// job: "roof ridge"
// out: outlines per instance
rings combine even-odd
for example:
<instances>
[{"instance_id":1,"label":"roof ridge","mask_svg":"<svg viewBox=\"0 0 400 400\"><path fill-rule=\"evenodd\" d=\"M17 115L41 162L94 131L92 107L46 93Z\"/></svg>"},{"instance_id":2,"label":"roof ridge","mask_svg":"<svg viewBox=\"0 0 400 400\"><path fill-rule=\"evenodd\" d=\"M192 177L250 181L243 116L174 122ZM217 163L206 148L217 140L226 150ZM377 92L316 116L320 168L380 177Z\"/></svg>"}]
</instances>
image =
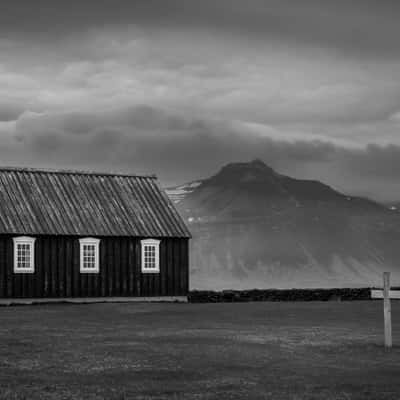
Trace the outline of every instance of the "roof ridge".
<instances>
[{"instance_id":1,"label":"roof ridge","mask_svg":"<svg viewBox=\"0 0 400 400\"><path fill-rule=\"evenodd\" d=\"M154 174L141 174L143 175L118 172L107 172L97 171L81 170L65 169L43 168L26 167L10 166L0 166L0 172L4 171L15 172L45 173L54 174L60 174L83 175L106 176L114 176L129 177L153 179L157 179L157 176Z\"/></svg>"}]
</instances>

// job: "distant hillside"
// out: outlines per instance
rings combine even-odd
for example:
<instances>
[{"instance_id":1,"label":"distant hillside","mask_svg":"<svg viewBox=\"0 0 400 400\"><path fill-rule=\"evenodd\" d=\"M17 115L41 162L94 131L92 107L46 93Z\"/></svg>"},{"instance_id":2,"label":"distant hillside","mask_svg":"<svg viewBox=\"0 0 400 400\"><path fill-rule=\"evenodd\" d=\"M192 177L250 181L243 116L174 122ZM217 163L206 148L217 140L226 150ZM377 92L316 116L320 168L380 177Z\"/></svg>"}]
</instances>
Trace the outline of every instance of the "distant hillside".
<instances>
[{"instance_id":1,"label":"distant hillside","mask_svg":"<svg viewBox=\"0 0 400 400\"><path fill-rule=\"evenodd\" d=\"M234 163L226 165L214 176L166 190L188 223L193 235L191 259L192 271L191 287L200 289L295 287L344 287L380 284L382 270L391 270L395 281L400 282L400 214L395 210L367 199L345 195L318 181L300 180L281 175L258 159L248 163Z\"/></svg>"}]
</instances>

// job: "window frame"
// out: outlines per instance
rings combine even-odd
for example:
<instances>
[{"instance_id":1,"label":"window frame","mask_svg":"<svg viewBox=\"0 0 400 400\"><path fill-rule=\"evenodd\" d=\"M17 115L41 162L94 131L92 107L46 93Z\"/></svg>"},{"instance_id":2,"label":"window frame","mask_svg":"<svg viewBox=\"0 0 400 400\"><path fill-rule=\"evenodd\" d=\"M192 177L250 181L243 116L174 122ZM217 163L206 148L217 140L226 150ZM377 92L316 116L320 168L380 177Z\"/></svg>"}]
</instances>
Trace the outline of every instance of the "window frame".
<instances>
[{"instance_id":1,"label":"window frame","mask_svg":"<svg viewBox=\"0 0 400 400\"><path fill-rule=\"evenodd\" d=\"M80 273L99 273L100 271L99 255L100 243L100 239L96 238L88 237L86 238L81 238L79 239L80 247ZM93 245L95 246L94 257L94 264L95 264L94 268L90 268L84 267L84 246L86 245Z\"/></svg>"},{"instance_id":2,"label":"window frame","mask_svg":"<svg viewBox=\"0 0 400 400\"><path fill-rule=\"evenodd\" d=\"M13 273L35 273L35 244L36 238L32 237L25 236L13 237L14 251L14 260ZM24 245L29 245L29 267L18 267L18 245Z\"/></svg>"},{"instance_id":3,"label":"window frame","mask_svg":"<svg viewBox=\"0 0 400 400\"><path fill-rule=\"evenodd\" d=\"M141 240L141 272L144 273L159 273L160 271L160 261L159 250L160 242L162 241L155 239L143 239L145 240ZM145 267L145 247L148 246L154 246L155 250L155 268L151 268Z\"/></svg>"}]
</instances>

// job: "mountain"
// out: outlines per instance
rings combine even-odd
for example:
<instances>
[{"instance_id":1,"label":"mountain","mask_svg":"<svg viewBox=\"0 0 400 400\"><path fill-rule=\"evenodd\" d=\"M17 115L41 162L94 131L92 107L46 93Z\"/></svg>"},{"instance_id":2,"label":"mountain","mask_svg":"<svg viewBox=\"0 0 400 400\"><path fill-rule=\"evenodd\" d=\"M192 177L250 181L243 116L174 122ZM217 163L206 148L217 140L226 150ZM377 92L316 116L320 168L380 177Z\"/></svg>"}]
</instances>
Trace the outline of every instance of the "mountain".
<instances>
[{"instance_id":1,"label":"mountain","mask_svg":"<svg viewBox=\"0 0 400 400\"><path fill-rule=\"evenodd\" d=\"M188 224L193 236L191 247L191 287L202 289L222 289L314 287L348 287L380 285L382 270L392 271L393 282L400 283L400 214L389 207L370 200L343 194L318 181L296 179L280 174L258 159L247 163L232 163L224 166L215 176L167 189L169 195Z\"/></svg>"}]
</instances>

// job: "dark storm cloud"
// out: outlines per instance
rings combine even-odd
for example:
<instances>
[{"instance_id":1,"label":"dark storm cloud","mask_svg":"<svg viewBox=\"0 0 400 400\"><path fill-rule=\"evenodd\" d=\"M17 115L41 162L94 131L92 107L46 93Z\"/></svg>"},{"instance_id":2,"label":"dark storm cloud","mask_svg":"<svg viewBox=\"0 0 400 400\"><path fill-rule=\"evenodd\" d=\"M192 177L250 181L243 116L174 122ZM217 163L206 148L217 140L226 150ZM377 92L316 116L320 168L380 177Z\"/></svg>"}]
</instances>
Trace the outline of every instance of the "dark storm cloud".
<instances>
[{"instance_id":1,"label":"dark storm cloud","mask_svg":"<svg viewBox=\"0 0 400 400\"><path fill-rule=\"evenodd\" d=\"M3 0L1 4L0 17L0 28L3 32L44 34L47 38L53 33L62 33L111 26L136 25L145 27L178 29L213 29L242 35L244 39L254 36L269 38L273 37L283 42L308 43L324 47L328 46L353 52L356 54L365 52L374 54L399 55L398 37L400 36L399 18L400 14L400 3L396 0L339 0L335 1L325 0L247 0L205 0L201 1L175 0L149 0L143 1L109 0L104 1L92 0L78 1L46 0L32 1L12 0Z\"/></svg>"},{"instance_id":2,"label":"dark storm cloud","mask_svg":"<svg viewBox=\"0 0 400 400\"><path fill-rule=\"evenodd\" d=\"M0 121L11 121L16 120L19 115L25 110L25 108L22 104L18 104L18 102L6 101L4 99L0 99Z\"/></svg>"},{"instance_id":3,"label":"dark storm cloud","mask_svg":"<svg viewBox=\"0 0 400 400\"><path fill-rule=\"evenodd\" d=\"M57 113L30 114L24 115L17 121L17 128L18 132L23 133L27 136L34 134L40 134L46 132L63 132L67 135L70 133L83 135L109 127L126 127L149 131L160 131L181 130L188 129L191 123L187 122L184 118L169 114L161 110L145 105L141 105L133 107L122 108L100 112L86 112L80 111Z\"/></svg>"},{"instance_id":4,"label":"dark storm cloud","mask_svg":"<svg viewBox=\"0 0 400 400\"><path fill-rule=\"evenodd\" d=\"M126 1L118 0L40 0L36 1L2 0L0 6L0 163L4 164L67 167L158 173L164 184L174 184L212 174L227 162L260 158L281 172L296 176L321 180L347 192L364 194L378 199L398 199L400 172L400 45L400 2L384 0L248 0L192 0Z\"/></svg>"},{"instance_id":5,"label":"dark storm cloud","mask_svg":"<svg viewBox=\"0 0 400 400\"><path fill-rule=\"evenodd\" d=\"M16 133L0 148L0 157L4 163L11 163L17 153L29 165L51 165L106 170L115 170L157 173L165 185L206 177L214 173L225 163L260 158L280 172L301 178L318 179L324 181L345 192L366 195L379 200L388 200L400 197L400 145L369 145L364 148L351 148L323 140L294 138L282 140L277 132L276 137L262 136L242 124L219 120L193 119L170 113L153 107L140 106L136 108L112 110L105 113L80 113L79 118L73 113L48 115L31 113L21 116L16 125Z\"/></svg>"}]
</instances>

